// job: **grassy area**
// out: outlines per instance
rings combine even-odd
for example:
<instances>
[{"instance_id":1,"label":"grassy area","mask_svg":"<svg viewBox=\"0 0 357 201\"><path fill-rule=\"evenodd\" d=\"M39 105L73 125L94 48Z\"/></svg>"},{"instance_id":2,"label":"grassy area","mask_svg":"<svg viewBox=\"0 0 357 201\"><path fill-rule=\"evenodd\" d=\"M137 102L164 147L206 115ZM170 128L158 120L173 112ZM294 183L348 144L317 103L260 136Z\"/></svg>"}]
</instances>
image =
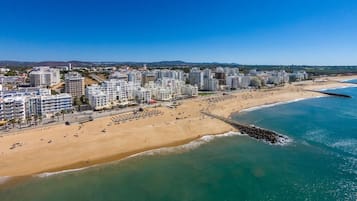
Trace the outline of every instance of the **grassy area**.
<instances>
[{"instance_id":1,"label":"grassy area","mask_svg":"<svg viewBox=\"0 0 357 201\"><path fill-rule=\"evenodd\" d=\"M213 95L216 93L210 92L201 92L197 94L200 96L206 96Z\"/></svg>"}]
</instances>

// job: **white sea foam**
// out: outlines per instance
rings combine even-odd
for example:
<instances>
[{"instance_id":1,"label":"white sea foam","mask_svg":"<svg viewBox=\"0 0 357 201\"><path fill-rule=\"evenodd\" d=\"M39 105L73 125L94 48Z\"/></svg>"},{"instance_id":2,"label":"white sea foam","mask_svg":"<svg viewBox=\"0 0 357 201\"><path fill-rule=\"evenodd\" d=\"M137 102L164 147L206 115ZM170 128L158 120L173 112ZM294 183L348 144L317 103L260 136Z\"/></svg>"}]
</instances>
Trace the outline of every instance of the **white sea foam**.
<instances>
[{"instance_id":1,"label":"white sea foam","mask_svg":"<svg viewBox=\"0 0 357 201\"><path fill-rule=\"evenodd\" d=\"M218 138L234 136L245 135L238 132L229 132L227 133L215 135L207 135L193 141L189 142L189 143L173 147L165 147L147 151L130 156L131 157L143 156L152 155L162 155L174 153L180 153L188 151L190 151L199 147L204 144L206 144Z\"/></svg>"},{"instance_id":2,"label":"white sea foam","mask_svg":"<svg viewBox=\"0 0 357 201\"><path fill-rule=\"evenodd\" d=\"M341 82L347 82L357 80L356 78L351 78L353 79L349 79L341 80Z\"/></svg>"},{"instance_id":3,"label":"white sea foam","mask_svg":"<svg viewBox=\"0 0 357 201\"><path fill-rule=\"evenodd\" d=\"M240 112L248 112L257 110L265 108L273 107L279 105L287 104L300 101L310 99L316 98L320 98L324 96L316 96L318 97L304 98L300 98L288 101L284 101L271 104L262 105L260 106L251 107L246 109L241 110Z\"/></svg>"},{"instance_id":4,"label":"white sea foam","mask_svg":"<svg viewBox=\"0 0 357 201\"><path fill-rule=\"evenodd\" d=\"M357 86L355 85L352 85L348 86L342 86L331 88L324 88L318 90L320 91L335 90L339 89L350 88L356 88Z\"/></svg>"},{"instance_id":5,"label":"white sea foam","mask_svg":"<svg viewBox=\"0 0 357 201\"><path fill-rule=\"evenodd\" d=\"M37 177L43 178L46 177L52 176L54 175L68 173L75 172L87 169L88 168L93 167L95 166L90 166L82 168L71 169L65 170L54 172L47 172L35 175Z\"/></svg>"},{"instance_id":6,"label":"white sea foam","mask_svg":"<svg viewBox=\"0 0 357 201\"><path fill-rule=\"evenodd\" d=\"M357 156L357 139L344 139L333 143L329 146L336 148L337 148L343 151L351 154L355 156Z\"/></svg>"},{"instance_id":7,"label":"white sea foam","mask_svg":"<svg viewBox=\"0 0 357 201\"><path fill-rule=\"evenodd\" d=\"M290 145L293 141L293 139L288 137L284 135L283 135L284 137L283 138L281 137L279 138L277 143L273 144L275 145L278 145L283 146Z\"/></svg>"},{"instance_id":8,"label":"white sea foam","mask_svg":"<svg viewBox=\"0 0 357 201\"><path fill-rule=\"evenodd\" d=\"M11 177L9 176L0 176L0 185L5 183L11 179Z\"/></svg>"}]
</instances>

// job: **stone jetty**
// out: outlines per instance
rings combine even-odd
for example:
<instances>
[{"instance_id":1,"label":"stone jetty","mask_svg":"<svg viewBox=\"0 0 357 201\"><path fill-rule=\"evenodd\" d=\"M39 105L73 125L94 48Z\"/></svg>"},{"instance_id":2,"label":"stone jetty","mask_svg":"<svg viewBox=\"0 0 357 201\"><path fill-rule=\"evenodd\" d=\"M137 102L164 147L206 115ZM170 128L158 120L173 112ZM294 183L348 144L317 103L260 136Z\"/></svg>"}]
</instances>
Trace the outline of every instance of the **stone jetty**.
<instances>
[{"instance_id":1,"label":"stone jetty","mask_svg":"<svg viewBox=\"0 0 357 201\"><path fill-rule=\"evenodd\" d=\"M251 137L256 139L261 140L268 142L272 144L283 143L289 140L288 139L288 138L273 131L272 131L254 126L243 124L228 118L223 117L207 112L202 111L201 113L210 117L218 119L227 123L230 124L238 129L242 134L246 134Z\"/></svg>"}]
</instances>

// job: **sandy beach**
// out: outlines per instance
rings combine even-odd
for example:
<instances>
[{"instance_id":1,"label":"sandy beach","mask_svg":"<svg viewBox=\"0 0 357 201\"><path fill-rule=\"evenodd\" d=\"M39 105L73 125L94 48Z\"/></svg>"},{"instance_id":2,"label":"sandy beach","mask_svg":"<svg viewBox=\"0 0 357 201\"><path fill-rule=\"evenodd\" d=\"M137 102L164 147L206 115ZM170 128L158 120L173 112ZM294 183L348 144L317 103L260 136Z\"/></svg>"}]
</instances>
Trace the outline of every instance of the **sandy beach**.
<instances>
[{"instance_id":1,"label":"sandy beach","mask_svg":"<svg viewBox=\"0 0 357 201\"><path fill-rule=\"evenodd\" d=\"M121 159L131 155L156 148L180 145L201 137L205 135L219 134L236 130L232 126L215 119L202 115L199 111L208 109L212 113L227 117L232 113L240 111L247 108L304 98L311 98L323 95L319 93L304 91L308 89L313 90L357 85L335 82L339 80L357 79L357 76L324 78L324 81L307 81L295 83L282 87L235 93L229 98L219 98L208 101L208 97L202 97L181 101L177 108L158 107L147 110L159 110L162 114L149 117L136 119L118 124L114 124L111 116L97 119L83 124L61 125L57 125L18 132L13 134L0 137L0 176L26 176L35 174L89 166ZM14 143L20 144L16 148L10 149Z\"/></svg>"}]
</instances>

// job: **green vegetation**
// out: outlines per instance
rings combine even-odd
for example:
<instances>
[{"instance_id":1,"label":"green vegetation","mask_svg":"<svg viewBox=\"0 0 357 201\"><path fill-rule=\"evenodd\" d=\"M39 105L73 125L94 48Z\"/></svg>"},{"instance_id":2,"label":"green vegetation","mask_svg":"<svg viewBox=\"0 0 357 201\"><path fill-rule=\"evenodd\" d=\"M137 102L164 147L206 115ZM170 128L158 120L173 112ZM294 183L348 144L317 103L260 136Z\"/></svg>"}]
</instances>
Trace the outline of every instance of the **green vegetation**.
<instances>
[{"instance_id":1,"label":"green vegetation","mask_svg":"<svg viewBox=\"0 0 357 201\"><path fill-rule=\"evenodd\" d=\"M5 76L17 76L18 75L16 71L15 70L12 70L8 71L6 74L5 72Z\"/></svg>"},{"instance_id":2,"label":"green vegetation","mask_svg":"<svg viewBox=\"0 0 357 201\"><path fill-rule=\"evenodd\" d=\"M74 106L79 106L81 105L88 104L88 99L83 95L80 97L74 97L74 103L73 101Z\"/></svg>"},{"instance_id":3,"label":"green vegetation","mask_svg":"<svg viewBox=\"0 0 357 201\"><path fill-rule=\"evenodd\" d=\"M51 94L53 95L55 95L60 94L56 91L51 89Z\"/></svg>"},{"instance_id":4,"label":"green vegetation","mask_svg":"<svg viewBox=\"0 0 357 201\"><path fill-rule=\"evenodd\" d=\"M213 95L216 93L205 92L201 92L197 94L200 96L206 96Z\"/></svg>"}]
</instances>

